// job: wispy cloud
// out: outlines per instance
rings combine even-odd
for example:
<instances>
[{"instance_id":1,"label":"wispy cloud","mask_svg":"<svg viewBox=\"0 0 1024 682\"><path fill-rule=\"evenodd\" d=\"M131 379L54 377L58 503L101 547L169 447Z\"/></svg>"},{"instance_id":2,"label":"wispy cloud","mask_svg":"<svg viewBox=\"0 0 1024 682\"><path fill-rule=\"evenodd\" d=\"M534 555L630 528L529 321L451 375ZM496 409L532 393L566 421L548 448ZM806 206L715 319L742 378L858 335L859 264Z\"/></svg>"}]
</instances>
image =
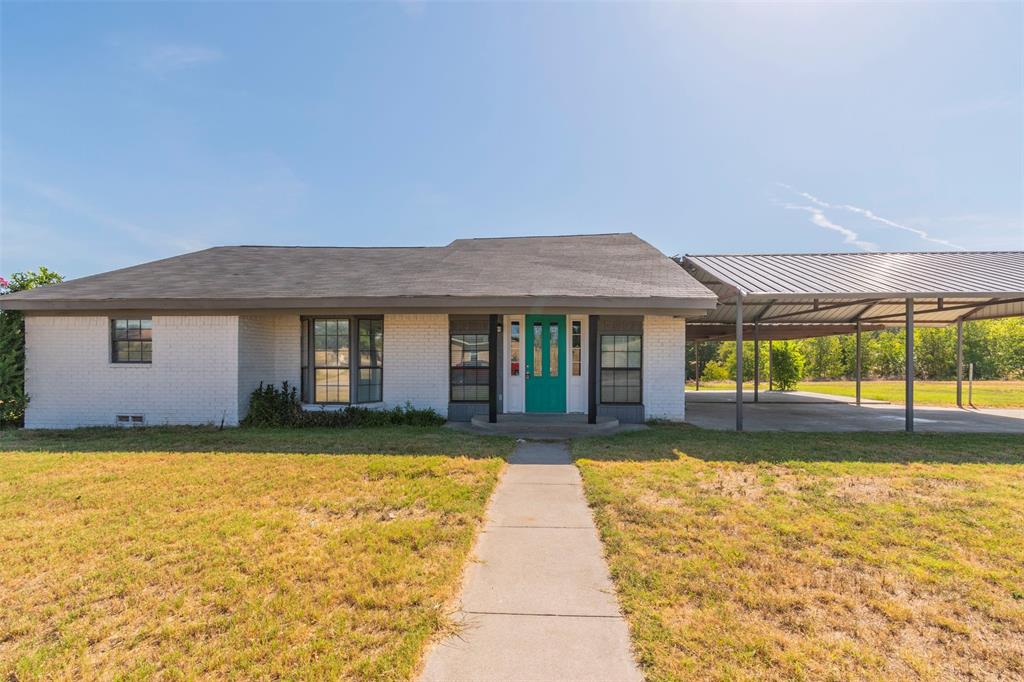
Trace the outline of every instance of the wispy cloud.
<instances>
[{"instance_id":1,"label":"wispy cloud","mask_svg":"<svg viewBox=\"0 0 1024 682\"><path fill-rule=\"evenodd\" d=\"M838 224L829 219L820 207L797 204L778 202L785 208L789 210L800 210L810 214L810 221L817 226L842 234L844 243L852 245L865 251L878 251L878 246L872 242L861 239L858 233L847 227Z\"/></svg>"},{"instance_id":2,"label":"wispy cloud","mask_svg":"<svg viewBox=\"0 0 1024 682\"><path fill-rule=\"evenodd\" d=\"M205 248L207 245L201 242L176 236L169 236L157 230L109 215L67 192L55 186L28 181L20 183L22 187L38 197L61 209L78 216L96 225L119 232L141 244L157 249L163 253L177 253Z\"/></svg>"},{"instance_id":3,"label":"wispy cloud","mask_svg":"<svg viewBox=\"0 0 1024 682\"><path fill-rule=\"evenodd\" d=\"M218 50L211 48L197 45L177 44L162 44L149 47L142 56L140 64L143 69L158 74L164 74L218 61L223 58L223 54Z\"/></svg>"},{"instance_id":4,"label":"wispy cloud","mask_svg":"<svg viewBox=\"0 0 1024 682\"><path fill-rule=\"evenodd\" d=\"M789 185L782 183L776 183L781 187L791 191L813 203L816 207L842 210L850 212L891 228L901 230L913 234L924 241L950 248L964 251L964 247L944 239L933 237L927 231L896 222L878 215L871 210L848 204L836 204L828 202L808 193L796 189Z\"/></svg>"}]
</instances>

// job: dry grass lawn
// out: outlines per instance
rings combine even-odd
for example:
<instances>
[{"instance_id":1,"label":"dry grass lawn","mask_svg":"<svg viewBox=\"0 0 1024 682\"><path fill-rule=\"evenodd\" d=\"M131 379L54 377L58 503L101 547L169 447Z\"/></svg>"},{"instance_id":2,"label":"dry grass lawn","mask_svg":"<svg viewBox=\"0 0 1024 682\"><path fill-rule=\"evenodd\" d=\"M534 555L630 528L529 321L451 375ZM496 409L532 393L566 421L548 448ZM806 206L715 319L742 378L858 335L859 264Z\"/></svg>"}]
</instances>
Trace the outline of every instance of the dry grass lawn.
<instances>
[{"instance_id":1,"label":"dry grass lawn","mask_svg":"<svg viewBox=\"0 0 1024 682\"><path fill-rule=\"evenodd\" d=\"M439 429L396 429L276 431L149 429L129 433L103 430L49 434L24 432L0 435L0 619L0 678L207 678L407 679L415 669L427 639L446 626L444 603L457 590L460 573L489 496L512 443L504 439L477 439ZM395 452L394 445L429 454L268 454L265 449L277 441L316 452ZM191 442L210 452L189 452ZM156 451L141 452L148 441Z\"/></svg>"},{"instance_id":2,"label":"dry grass lawn","mask_svg":"<svg viewBox=\"0 0 1024 682\"><path fill-rule=\"evenodd\" d=\"M574 447L638 652L648 677L653 680L928 679L1024 679L1024 441L1018 437L884 434L735 434L666 426L635 434L580 441Z\"/></svg>"}]
</instances>

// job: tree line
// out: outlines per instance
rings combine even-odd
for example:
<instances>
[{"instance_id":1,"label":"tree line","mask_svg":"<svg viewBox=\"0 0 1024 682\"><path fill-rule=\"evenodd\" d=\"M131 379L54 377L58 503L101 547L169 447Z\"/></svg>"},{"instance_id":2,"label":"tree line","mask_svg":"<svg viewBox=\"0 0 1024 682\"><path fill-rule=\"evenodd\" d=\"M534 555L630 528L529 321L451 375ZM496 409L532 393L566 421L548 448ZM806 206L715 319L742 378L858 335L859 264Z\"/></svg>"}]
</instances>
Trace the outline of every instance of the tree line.
<instances>
[{"instance_id":1,"label":"tree line","mask_svg":"<svg viewBox=\"0 0 1024 682\"><path fill-rule=\"evenodd\" d=\"M968 364L973 362L975 379L1024 379L1024 317L994 320L966 321L963 326L964 342L964 371L966 376ZM804 379L854 379L856 369L856 341L854 333L791 341L773 341L773 363L787 379L792 374L792 383ZM915 378L926 380L952 380L956 378L956 326L914 329ZM862 379L903 379L905 366L905 334L902 327L862 333ZM695 376L697 355L700 359L702 381L731 380L735 379L736 345L733 341L697 342L697 354L690 350L688 376ZM744 380L752 380L754 376L754 345L752 341L743 341ZM767 380L769 343L763 340L760 344L760 360L762 379Z\"/></svg>"}]
</instances>

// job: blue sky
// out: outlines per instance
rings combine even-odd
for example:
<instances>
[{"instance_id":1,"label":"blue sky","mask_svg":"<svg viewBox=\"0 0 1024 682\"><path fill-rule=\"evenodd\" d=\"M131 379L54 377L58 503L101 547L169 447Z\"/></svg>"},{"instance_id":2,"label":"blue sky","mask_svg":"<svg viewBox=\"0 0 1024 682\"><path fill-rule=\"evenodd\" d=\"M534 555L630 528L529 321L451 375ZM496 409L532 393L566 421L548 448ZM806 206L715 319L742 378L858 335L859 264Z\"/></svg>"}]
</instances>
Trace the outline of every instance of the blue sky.
<instances>
[{"instance_id":1,"label":"blue sky","mask_svg":"<svg viewBox=\"0 0 1024 682\"><path fill-rule=\"evenodd\" d=\"M553 4L353 4L2 3L2 10L2 132L0 273L46 265L72 277L219 244L440 245L458 237L632 231L669 253L1024 248L1024 15L1021 3L867 5Z\"/></svg>"}]
</instances>

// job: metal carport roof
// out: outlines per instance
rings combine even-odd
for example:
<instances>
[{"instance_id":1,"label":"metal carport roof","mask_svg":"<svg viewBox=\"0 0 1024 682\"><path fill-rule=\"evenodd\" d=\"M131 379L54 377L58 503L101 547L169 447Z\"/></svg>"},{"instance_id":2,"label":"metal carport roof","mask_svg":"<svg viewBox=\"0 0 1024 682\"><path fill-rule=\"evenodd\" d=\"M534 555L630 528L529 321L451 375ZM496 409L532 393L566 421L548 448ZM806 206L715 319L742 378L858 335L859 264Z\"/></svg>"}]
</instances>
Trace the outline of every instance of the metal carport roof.
<instances>
[{"instance_id":1,"label":"metal carport roof","mask_svg":"<svg viewBox=\"0 0 1024 682\"><path fill-rule=\"evenodd\" d=\"M957 395L960 404L962 373L962 321L1024 315L1024 251L946 252L686 255L679 264L718 296L719 304L708 316L687 322L687 338L692 341L732 338L741 343L748 332L757 340L809 337L857 332L857 404L860 400L861 331L889 326L906 326L908 339L913 339L914 325L943 326L957 322ZM906 430L913 431L914 343L906 343ZM736 401L736 429L743 430L742 354L737 354ZM755 353L755 403L757 396L759 354Z\"/></svg>"},{"instance_id":2,"label":"metal carport roof","mask_svg":"<svg viewBox=\"0 0 1024 682\"><path fill-rule=\"evenodd\" d=\"M984 252L836 253L797 254L687 255L681 260L681 266L720 297L717 310L689 323L689 338L730 338L734 335L736 296L742 297L744 324L758 323L760 338L797 338L852 332L859 321L864 330L903 325L907 299L913 299L916 324L942 326L960 321L1024 315L1024 251Z\"/></svg>"}]
</instances>

